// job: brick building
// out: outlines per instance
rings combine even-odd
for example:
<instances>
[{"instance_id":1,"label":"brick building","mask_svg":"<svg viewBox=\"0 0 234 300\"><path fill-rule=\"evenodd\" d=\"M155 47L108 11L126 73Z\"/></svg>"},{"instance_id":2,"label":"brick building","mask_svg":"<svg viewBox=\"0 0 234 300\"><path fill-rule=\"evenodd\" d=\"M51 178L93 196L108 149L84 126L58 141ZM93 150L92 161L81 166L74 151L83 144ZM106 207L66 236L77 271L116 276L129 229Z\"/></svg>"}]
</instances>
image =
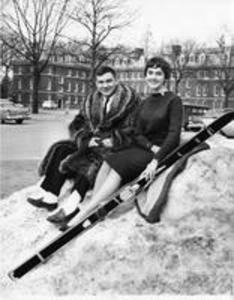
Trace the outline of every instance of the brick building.
<instances>
[{"instance_id":1,"label":"brick building","mask_svg":"<svg viewBox=\"0 0 234 300\"><path fill-rule=\"evenodd\" d=\"M68 105L72 108L77 106L87 94L88 88L89 67L86 62L74 63L69 56L62 56L60 57L53 57L42 73L39 88L39 106L41 106L44 100L51 100L55 102L58 108L64 108ZM13 94L19 101L28 106L32 101L32 91L33 87L32 74L32 68L28 62L19 61L14 63L13 70L14 74L13 81Z\"/></svg>"},{"instance_id":2,"label":"brick building","mask_svg":"<svg viewBox=\"0 0 234 300\"><path fill-rule=\"evenodd\" d=\"M71 107L77 107L82 100L87 95L89 83L88 79L89 75L89 64L81 58L77 63L70 55L58 55L52 57L48 65L42 73L39 91L39 106L46 100L53 100L59 108L64 108L67 104ZM181 82L179 88L179 93L183 100L192 104L201 104L206 105L212 108L218 108L223 106L224 97L224 93L220 85L218 75L219 69L217 61L217 49L205 49L196 51L189 56L189 61L186 67L189 72L189 76L184 77ZM136 49L133 51L127 51L124 53L119 53L110 58L108 63L116 69L119 77L119 80L130 85L143 97L148 94L148 89L145 83L143 73L145 62L144 54L142 49ZM14 64L13 92L19 101L27 105L31 103L32 99L32 67L27 63L21 61ZM229 107L234 108L234 90L229 97ZM232 59L231 69L232 75L234 79L234 51L231 51ZM164 54L166 60L171 61L171 51ZM169 84L172 91L174 87L174 78L172 77ZM179 58L183 61L183 52Z\"/></svg>"},{"instance_id":3,"label":"brick building","mask_svg":"<svg viewBox=\"0 0 234 300\"><path fill-rule=\"evenodd\" d=\"M222 108L225 95L223 90L220 85L220 80L218 73L220 70L217 59L218 51L217 49L205 49L206 51L202 50L198 50L190 55L188 64L186 66L186 71L187 75L181 80L179 88L179 94L186 103L207 105L211 108ZM144 82L144 73L143 75L145 61L143 55L139 57L128 55L130 56L122 55L121 54L110 61L112 65L118 72L120 80L130 85L142 96L146 95L148 92L147 86ZM231 51L231 70L229 70L234 81L234 51ZM227 106L234 108L234 89L229 98L229 105ZM169 83L170 89L174 91L175 80L172 76ZM171 53L167 52L163 56L171 63ZM179 59L183 60L183 53Z\"/></svg>"}]
</instances>

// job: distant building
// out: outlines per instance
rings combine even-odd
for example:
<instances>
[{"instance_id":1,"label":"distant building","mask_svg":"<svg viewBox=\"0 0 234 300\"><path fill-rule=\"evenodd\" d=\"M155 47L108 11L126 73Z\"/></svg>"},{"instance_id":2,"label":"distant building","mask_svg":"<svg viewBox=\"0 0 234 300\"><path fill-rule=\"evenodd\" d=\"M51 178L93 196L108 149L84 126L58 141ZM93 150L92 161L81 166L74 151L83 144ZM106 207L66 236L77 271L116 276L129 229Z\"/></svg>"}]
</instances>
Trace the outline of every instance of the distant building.
<instances>
[{"instance_id":1,"label":"distant building","mask_svg":"<svg viewBox=\"0 0 234 300\"><path fill-rule=\"evenodd\" d=\"M67 104L71 107L77 107L82 100L87 96L89 84L89 74L90 70L89 63L81 58L77 63L71 55L58 55L52 57L48 65L42 73L39 91L39 107L46 100L53 100L59 108L65 108ZM219 83L219 79L217 75L220 70L217 63L217 49L202 49L190 54L188 66L186 67L189 72L189 76L183 78L179 87L179 94L185 102L193 104L201 104L206 105L212 108L217 107L222 107L224 99L224 93ZM138 48L136 49L123 51L112 55L107 63L113 66L117 72L119 80L133 87L143 99L149 91L145 83L143 71L144 72L145 59L143 49ZM16 96L19 102L29 105L32 101L32 68L29 63L22 62L15 62L13 68L14 73L13 84L13 92ZM234 107L234 90L229 97L229 107ZM231 54L232 63L231 67L234 79L234 50ZM174 78L172 77L169 84L172 91L174 86ZM171 53L168 52L163 55L169 62ZM183 52L179 58L183 61Z\"/></svg>"},{"instance_id":2,"label":"distant building","mask_svg":"<svg viewBox=\"0 0 234 300\"><path fill-rule=\"evenodd\" d=\"M201 50L197 50L196 53L191 53L187 67L186 67L189 72L189 76L183 78L179 87L179 94L186 103L207 105L211 108L218 108L222 107L225 94L219 83L218 73L220 70L217 59L217 49L204 49L207 51ZM144 68L145 62L143 53L140 57L134 57L131 53L127 56L122 54L118 55L110 61L117 71L119 75L119 79L133 87L142 97L149 92L144 80ZM229 98L229 107L234 107L234 92L233 90ZM234 52L233 50L231 59L232 59L231 67L232 77L234 81ZM172 75L169 83L171 90L174 90L174 79ZM171 63L170 53L167 53L163 56ZM183 59L183 53L180 58Z\"/></svg>"},{"instance_id":3,"label":"distant building","mask_svg":"<svg viewBox=\"0 0 234 300\"><path fill-rule=\"evenodd\" d=\"M71 107L78 107L79 103L86 97L88 89L88 85L89 67L84 63L75 63L71 61L69 57L53 57L42 73L39 88L39 106L42 106L43 101L50 100L54 101L57 105L58 108L64 108L68 105ZM13 68L14 75L13 82L13 92L17 97L18 101L28 105L32 102L32 93L33 85L32 72L33 70L31 65L27 62L20 61L14 63Z\"/></svg>"}]
</instances>

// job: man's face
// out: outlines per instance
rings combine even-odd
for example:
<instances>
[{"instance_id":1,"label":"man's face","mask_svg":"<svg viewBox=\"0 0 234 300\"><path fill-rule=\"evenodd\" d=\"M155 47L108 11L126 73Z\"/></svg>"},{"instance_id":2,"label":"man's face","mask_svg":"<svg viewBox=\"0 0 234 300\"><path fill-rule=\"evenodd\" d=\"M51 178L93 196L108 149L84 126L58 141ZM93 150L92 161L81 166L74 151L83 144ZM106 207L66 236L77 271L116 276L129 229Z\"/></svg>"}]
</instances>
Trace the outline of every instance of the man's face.
<instances>
[{"instance_id":1,"label":"man's face","mask_svg":"<svg viewBox=\"0 0 234 300\"><path fill-rule=\"evenodd\" d=\"M96 86L98 91L105 96L109 96L112 94L116 87L118 82L112 73L109 72L104 74L100 76L97 76L96 79Z\"/></svg>"}]
</instances>

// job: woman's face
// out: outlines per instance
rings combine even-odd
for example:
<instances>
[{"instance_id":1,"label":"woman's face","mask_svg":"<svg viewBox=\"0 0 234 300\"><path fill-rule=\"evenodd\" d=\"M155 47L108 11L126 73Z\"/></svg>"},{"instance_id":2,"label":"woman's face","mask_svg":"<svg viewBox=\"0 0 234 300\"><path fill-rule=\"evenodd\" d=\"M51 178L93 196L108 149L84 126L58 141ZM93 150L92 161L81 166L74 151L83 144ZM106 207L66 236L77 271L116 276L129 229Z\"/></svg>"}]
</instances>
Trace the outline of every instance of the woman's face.
<instances>
[{"instance_id":1,"label":"woman's face","mask_svg":"<svg viewBox=\"0 0 234 300\"><path fill-rule=\"evenodd\" d=\"M146 82L152 91L156 92L160 90L164 84L165 80L165 75L162 69L159 67L156 68L152 67L153 68L148 68L146 74L145 78Z\"/></svg>"}]
</instances>

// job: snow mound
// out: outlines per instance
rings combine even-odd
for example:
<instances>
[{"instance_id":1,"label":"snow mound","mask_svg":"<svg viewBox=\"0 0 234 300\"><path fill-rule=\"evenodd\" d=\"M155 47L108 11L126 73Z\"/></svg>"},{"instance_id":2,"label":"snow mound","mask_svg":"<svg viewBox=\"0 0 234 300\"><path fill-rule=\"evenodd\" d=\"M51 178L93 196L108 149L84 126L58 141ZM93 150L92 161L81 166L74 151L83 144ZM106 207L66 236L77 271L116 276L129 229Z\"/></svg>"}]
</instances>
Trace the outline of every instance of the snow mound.
<instances>
[{"instance_id":1,"label":"snow mound","mask_svg":"<svg viewBox=\"0 0 234 300\"><path fill-rule=\"evenodd\" d=\"M0 214L1 222L0 226L1 238L0 254L2 260L0 270L0 287L1 295L11 296L18 295L26 295L57 296L79 294L164 294L233 294L234 246L233 242L234 222L234 149L225 144L223 139L216 139L211 140L211 149L197 154L189 159L186 170L181 173L174 181L169 196L169 201L162 215L161 222L156 224L147 224L138 214L134 208L117 216L107 219L80 237L73 240L54 255L49 261L30 272L16 282L11 281L7 275L8 272L59 234L58 230L51 224L45 220L47 214L45 210L32 207L25 201L27 189L14 194L0 202Z\"/></svg>"}]
</instances>

